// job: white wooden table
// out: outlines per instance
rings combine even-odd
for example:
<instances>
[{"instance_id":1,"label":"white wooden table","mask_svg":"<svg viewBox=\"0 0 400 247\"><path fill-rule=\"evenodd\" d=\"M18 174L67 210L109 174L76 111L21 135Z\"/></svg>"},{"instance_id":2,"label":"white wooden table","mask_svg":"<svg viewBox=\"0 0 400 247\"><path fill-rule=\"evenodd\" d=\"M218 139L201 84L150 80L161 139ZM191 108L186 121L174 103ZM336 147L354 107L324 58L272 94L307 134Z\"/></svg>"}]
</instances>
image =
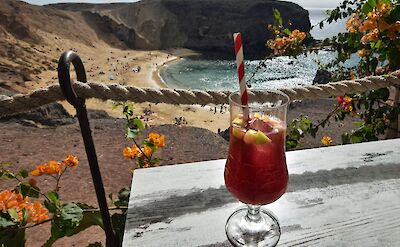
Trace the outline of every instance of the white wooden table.
<instances>
[{"instance_id":1,"label":"white wooden table","mask_svg":"<svg viewBox=\"0 0 400 247\"><path fill-rule=\"evenodd\" d=\"M396 139L367 143L287 152L287 160L290 177L288 192L277 201L267 207L278 216L282 230L282 235L278 246L400 246L400 139ZM212 161L136 170L134 175L123 245L124 247L137 246L151 247L156 246L170 247L203 246L230 246L226 238L224 227L228 216L236 209L242 206L225 188L223 175L225 160Z\"/></svg>"}]
</instances>

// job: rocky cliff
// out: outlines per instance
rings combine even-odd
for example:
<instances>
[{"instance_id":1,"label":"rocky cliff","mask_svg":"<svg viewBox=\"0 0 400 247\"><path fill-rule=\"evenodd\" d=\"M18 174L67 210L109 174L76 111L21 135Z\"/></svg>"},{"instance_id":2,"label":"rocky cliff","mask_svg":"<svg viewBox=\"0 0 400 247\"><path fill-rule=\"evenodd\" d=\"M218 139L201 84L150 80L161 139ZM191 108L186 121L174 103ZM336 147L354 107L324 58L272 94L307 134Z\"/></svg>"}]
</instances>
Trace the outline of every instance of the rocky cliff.
<instances>
[{"instance_id":1,"label":"rocky cliff","mask_svg":"<svg viewBox=\"0 0 400 247\"><path fill-rule=\"evenodd\" d=\"M294 3L269 0L201 0L197 1L189 0L144 0L136 3L110 4L56 4L51 7L72 11L84 11L98 14L95 18L102 18L104 23L108 23L108 27L118 33L118 37L126 43L128 47L139 49L166 49L174 47L185 47L205 53L216 53L232 55L232 33L240 31L243 35L246 57L262 57L266 54L265 41L273 36L266 29L267 24L273 23L273 8L279 9L284 20L290 20L292 24L291 28L295 28L305 31L310 31L310 23L307 11Z\"/></svg>"}]
</instances>

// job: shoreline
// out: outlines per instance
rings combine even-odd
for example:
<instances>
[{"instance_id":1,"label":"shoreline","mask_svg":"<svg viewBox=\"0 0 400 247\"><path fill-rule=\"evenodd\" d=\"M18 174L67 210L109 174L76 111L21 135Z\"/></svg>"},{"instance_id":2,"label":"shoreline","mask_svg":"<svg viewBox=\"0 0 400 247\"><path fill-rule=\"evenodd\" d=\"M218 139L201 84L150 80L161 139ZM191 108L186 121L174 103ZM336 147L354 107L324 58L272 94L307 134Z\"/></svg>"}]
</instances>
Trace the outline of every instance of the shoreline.
<instances>
[{"instance_id":1,"label":"shoreline","mask_svg":"<svg viewBox=\"0 0 400 247\"><path fill-rule=\"evenodd\" d=\"M163 82L159 74L160 69L169 64L185 57L199 55L195 51L183 48L179 48L168 50L145 51L141 50L121 50L104 46L101 53L96 52L99 50L79 48L79 54L85 63L85 67L89 81L94 81L105 84L116 83L123 85L128 85L146 88L167 88L170 86L165 82ZM200 107L196 105L182 105L143 103L134 103L134 114L148 120L147 125L178 124L180 118L184 121L184 125L207 129L215 133L220 129L226 129L229 124L229 113L225 111L221 114L218 109L214 111L215 106L211 105L204 107ZM86 103L87 109L100 110L104 111L114 118L124 118L121 109L113 109L113 102L110 100L104 101L97 99L87 99ZM50 70L43 73L41 83L43 87L47 87L44 81L48 81L53 77L55 81L58 72ZM65 101L60 101L63 106L71 115L75 115L75 110L70 104Z\"/></svg>"},{"instance_id":2,"label":"shoreline","mask_svg":"<svg viewBox=\"0 0 400 247\"><path fill-rule=\"evenodd\" d=\"M180 60L187 57L193 56L197 56L201 55L201 54L189 49L183 48L178 48L174 50L173 50L170 55L174 58L170 59L169 59L165 61L160 65L159 64L153 72L152 79L162 88L169 88L168 83L164 81L161 75L161 70L165 68L167 65ZM180 54L175 54L172 52L176 52L178 53L183 52Z\"/></svg>"}]
</instances>

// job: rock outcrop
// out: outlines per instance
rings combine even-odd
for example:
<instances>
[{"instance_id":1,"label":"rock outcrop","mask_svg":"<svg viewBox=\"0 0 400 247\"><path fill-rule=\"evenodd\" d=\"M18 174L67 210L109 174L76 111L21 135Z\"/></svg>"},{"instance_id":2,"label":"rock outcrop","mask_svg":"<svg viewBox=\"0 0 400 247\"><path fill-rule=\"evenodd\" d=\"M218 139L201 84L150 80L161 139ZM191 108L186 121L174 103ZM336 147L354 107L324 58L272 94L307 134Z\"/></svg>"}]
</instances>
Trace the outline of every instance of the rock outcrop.
<instances>
[{"instance_id":1,"label":"rock outcrop","mask_svg":"<svg viewBox=\"0 0 400 247\"><path fill-rule=\"evenodd\" d=\"M332 81L332 73L326 70L322 69L318 69L316 73L316 75L314 79L313 80L313 85L318 84L326 84Z\"/></svg>"},{"instance_id":2,"label":"rock outcrop","mask_svg":"<svg viewBox=\"0 0 400 247\"><path fill-rule=\"evenodd\" d=\"M216 53L232 55L232 33L242 31L246 57L262 57L266 54L265 41L273 36L265 27L273 22L273 9L279 9L286 24L290 20L292 24L289 28L309 31L311 27L307 11L294 3L280 1L264 0L203 0L199 1L185 0L144 0L136 3L114 4L61 4L52 5L53 7L72 11L88 11L99 14L99 17L112 19L120 25L110 25L111 28L116 28L115 32L119 33L118 37L126 43L128 47L139 49L166 49L176 47L183 47L206 53ZM110 23L110 19L104 22Z\"/></svg>"}]
</instances>

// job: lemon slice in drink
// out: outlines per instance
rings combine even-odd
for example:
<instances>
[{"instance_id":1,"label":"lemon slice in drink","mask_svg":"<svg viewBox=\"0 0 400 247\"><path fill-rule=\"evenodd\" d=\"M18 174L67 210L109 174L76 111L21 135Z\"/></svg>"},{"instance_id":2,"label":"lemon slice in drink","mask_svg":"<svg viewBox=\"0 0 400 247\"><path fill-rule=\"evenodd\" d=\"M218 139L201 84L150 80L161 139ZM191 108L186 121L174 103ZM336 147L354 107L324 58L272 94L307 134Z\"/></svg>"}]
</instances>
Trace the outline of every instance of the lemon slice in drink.
<instances>
[{"instance_id":1,"label":"lemon slice in drink","mask_svg":"<svg viewBox=\"0 0 400 247\"><path fill-rule=\"evenodd\" d=\"M244 126L245 123L244 122L243 115L242 114L238 114L232 121L232 125L240 126Z\"/></svg>"},{"instance_id":2,"label":"lemon slice in drink","mask_svg":"<svg viewBox=\"0 0 400 247\"><path fill-rule=\"evenodd\" d=\"M249 129L244 136L243 139L246 144L253 144L260 145L264 144L272 142L271 141L271 139L261 131L257 130Z\"/></svg>"},{"instance_id":3,"label":"lemon slice in drink","mask_svg":"<svg viewBox=\"0 0 400 247\"><path fill-rule=\"evenodd\" d=\"M232 127L232 134L235 138L239 139L243 139L245 135L246 131L244 128L234 127L236 126Z\"/></svg>"}]
</instances>

